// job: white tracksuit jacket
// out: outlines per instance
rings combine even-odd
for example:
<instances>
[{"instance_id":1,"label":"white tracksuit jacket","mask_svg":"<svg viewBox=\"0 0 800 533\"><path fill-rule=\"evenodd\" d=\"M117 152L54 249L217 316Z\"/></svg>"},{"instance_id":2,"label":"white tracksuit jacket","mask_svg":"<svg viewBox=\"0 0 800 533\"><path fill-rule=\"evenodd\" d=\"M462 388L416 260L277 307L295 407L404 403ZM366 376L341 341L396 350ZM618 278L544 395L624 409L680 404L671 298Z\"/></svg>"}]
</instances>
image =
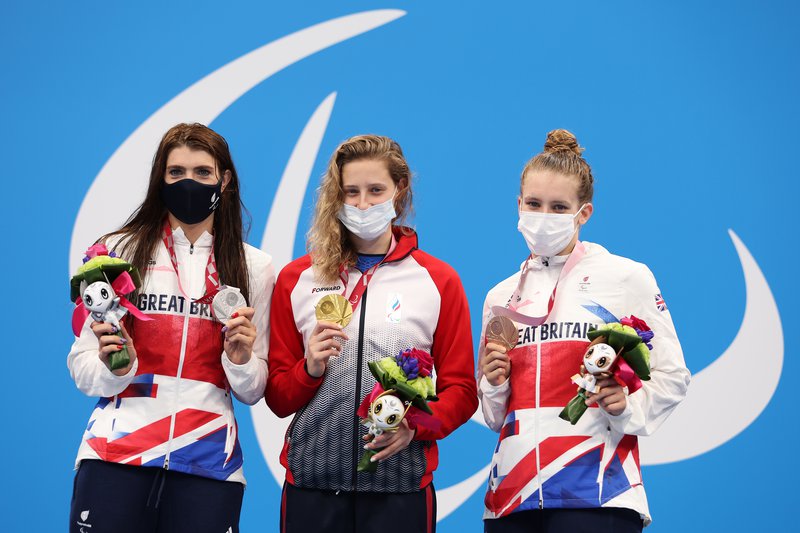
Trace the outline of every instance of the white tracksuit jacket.
<instances>
[{"instance_id":1,"label":"white tracksuit jacket","mask_svg":"<svg viewBox=\"0 0 800 533\"><path fill-rule=\"evenodd\" d=\"M516 511L543 508L623 507L639 512L646 524L651 521L641 477L637 438L654 432L686 394L690 378L669 312L651 272L645 265L611 254L598 244L586 243L586 254L559 284L555 305L545 324L535 327L519 324L519 343L511 352L511 378L496 388L481 376L478 389L485 421L500 436L492 458L484 518L497 518ZM654 332L651 355L651 379L627 398L627 408L616 417L593 405L575 426L557 416L578 390L569 378L578 372L582 356L588 344L586 334L590 325L598 326L632 315L644 319ZM517 311L530 316L542 316L567 256L532 259ZM506 306L518 283L521 271L496 285L488 294L484 305L481 358L485 351L485 328L494 305Z\"/></svg>"},{"instance_id":2,"label":"white tracksuit jacket","mask_svg":"<svg viewBox=\"0 0 800 533\"><path fill-rule=\"evenodd\" d=\"M249 270L250 304L255 310L253 322L258 331L251 359L243 365L232 364L223 350L221 324L212 317L209 305L192 303L205 291L205 269L213 243L213 237L205 232L192 247L180 227L172 233L183 290L188 291L189 301L182 293L166 247L160 242L147 270L147 279L136 304L152 321L136 321L133 340L138 356L130 371L124 376L113 375L98 358L98 341L89 327L92 318L87 319L68 356L68 366L78 388L87 395L100 397L87 425L76 461L76 468L82 459L96 459L125 464L165 468L210 478L244 483L242 456L230 392L244 403L254 404L263 398L267 377L268 317L275 274L270 256L246 244L245 251Z\"/></svg>"}]
</instances>

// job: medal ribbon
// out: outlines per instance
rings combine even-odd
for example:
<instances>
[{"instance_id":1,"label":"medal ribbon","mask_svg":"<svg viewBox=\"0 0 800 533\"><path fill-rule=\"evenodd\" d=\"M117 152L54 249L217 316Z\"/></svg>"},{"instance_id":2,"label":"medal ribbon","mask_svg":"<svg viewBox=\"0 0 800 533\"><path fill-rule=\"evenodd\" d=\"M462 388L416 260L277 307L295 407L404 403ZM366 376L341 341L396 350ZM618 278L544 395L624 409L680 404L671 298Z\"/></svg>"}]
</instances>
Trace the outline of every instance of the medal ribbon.
<instances>
[{"instance_id":1,"label":"medal ribbon","mask_svg":"<svg viewBox=\"0 0 800 533\"><path fill-rule=\"evenodd\" d=\"M381 261L363 273L359 281L353 289L349 297L347 298L351 305L354 312L361 300L361 299L377 268L381 266L390 255L395 248L397 243L393 234L389 250ZM343 265L339 269L339 274L344 288L342 294L344 297L347 292L347 287L349 276L347 268Z\"/></svg>"},{"instance_id":2,"label":"medal ribbon","mask_svg":"<svg viewBox=\"0 0 800 533\"><path fill-rule=\"evenodd\" d=\"M570 272L584 256L586 252L585 247L582 242L578 241L563 267L549 300L546 314L542 316L536 317L529 316L507 308L509 304L520 300L521 289L528 273L530 269L529 264L533 256L529 256L525 263L517 286L508 303L504 306L494 306L490 309L495 316L504 316L514 321L531 326L538 326L544 323L551 313L554 306L558 285Z\"/></svg>"},{"instance_id":3,"label":"medal ribbon","mask_svg":"<svg viewBox=\"0 0 800 533\"><path fill-rule=\"evenodd\" d=\"M213 243L205 270L205 290L203 296L195 301L199 303L205 304L209 303L218 290L220 285L218 272L216 267ZM174 246L173 233L170 224L165 220L162 236L163 241L167 249L178 280L179 288L182 294L188 298L188 294L182 288L177 259Z\"/></svg>"}]
</instances>

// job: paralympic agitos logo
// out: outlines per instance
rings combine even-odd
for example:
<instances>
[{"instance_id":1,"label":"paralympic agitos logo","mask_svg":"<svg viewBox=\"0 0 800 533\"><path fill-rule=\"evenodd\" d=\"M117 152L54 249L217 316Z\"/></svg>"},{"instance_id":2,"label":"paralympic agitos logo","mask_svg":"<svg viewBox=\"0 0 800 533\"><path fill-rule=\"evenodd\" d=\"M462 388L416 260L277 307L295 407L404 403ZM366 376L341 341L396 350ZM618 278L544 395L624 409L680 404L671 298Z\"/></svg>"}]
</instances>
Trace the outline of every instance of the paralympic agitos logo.
<instances>
[{"instance_id":1,"label":"paralympic agitos logo","mask_svg":"<svg viewBox=\"0 0 800 533\"><path fill-rule=\"evenodd\" d=\"M141 200L143 177L148 175L153 150L164 131L178 122L212 123L224 110L253 88L281 70L317 52L387 24L406 14L398 10L379 10L359 13L319 23L271 42L215 70L180 93L142 123L120 146L102 168L85 197L74 225L70 251L70 267L77 265L87 245L101 233L119 226ZM731 439L753 422L770 401L779 380L783 358L783 335L777 307L763 274L745 246L731 230L730 235L743 267L747 295L745 315L738 333L727 350L713 363L694 376L689 396L655 436L641 441L642 464L659 464L680 461L707 452ZM284 171L265 225L261 247L267 242L277 270L291 261L303 199L336 98L334 91L324 99L313 112L298 139ZM276 482L282 483L284 472L278 460L284 433L289 421L276 418L262 403L252 407L251 412L259 444ZM448 487L438 487L438 519L445 518L486 484L488 466L459 477L460 481ZM749 382L749 395L728 395L728 383ZM759 374L750 372L752 354L759 354ZM715 432L708 431L707 412L715 412ZM720 397L726 397L727 409L715 409ZM472 421L483 425L481 414L476 414ZM477 300L484 295L469 295ZM116 202L104 201L112 196Z\"/></svg>"}]
</instances>

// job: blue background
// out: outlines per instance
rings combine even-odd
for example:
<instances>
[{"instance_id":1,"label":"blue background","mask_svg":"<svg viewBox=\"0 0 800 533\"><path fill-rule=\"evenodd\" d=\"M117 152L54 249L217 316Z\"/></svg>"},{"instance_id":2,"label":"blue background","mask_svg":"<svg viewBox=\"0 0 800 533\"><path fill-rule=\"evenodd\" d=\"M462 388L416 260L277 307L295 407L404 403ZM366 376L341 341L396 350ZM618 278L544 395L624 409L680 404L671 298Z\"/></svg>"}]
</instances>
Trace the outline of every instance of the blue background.
<instances>
[{"instance_id":1,"label":"blue background","mask_svg":"<svg viewBox=\"0 0 800 533\"><path fill-rule=\"evenodd\" d=\"M76 265L67 264L72 227L85 193L109 156L151 114L185 88L221 66L277 38L331 18L376 8L402 8L406 16L311 56L269 78L239 99L212 124L231 144L254 228L248 241L258 246L280 176L300 131L316 106L334 90L338 95L304 204L295 252L301 254L317 179L337 142L359 132L378 132L399 140L415 172L416 222L423 248L451 263L460 272L471 304L474 332L477 336L483 296L494 283L510 274L528 251L516 228L516 197L522 165L542 146L547 130L564 126L577 134L596 177L595 215L581 237L650 265L669 304L691 371L698 372L723 353L739 329L746 302L741 268L726 230L732 227L753 254L772 289L789 343L797 314L796 250L790 232L798 194L798 5L793 2L591 2L411 2L388 2L177 2L3 2L0 41L0 144L5 175L2 278L6 284L3 405L3 517L30 531L61 531L67 523L74 456L93 401L75 389L64 363L71 340L67 278ZM654 522L650 532L724 530L785 529L796 501L796 388L783 378L770 404L751 426L721 447L687 461L643 468ZM260 452L246 407L237 408L249 480L242 516L242 531L277 531L279 491ZM440 488L459 481L487 463L495 438L488 429L470 422L441 444ZM483 493L482 489L439 525L441 531L480 531ZM785 352L783 376L799 373L792 349ZM748 394L748 383L730 383L729 395Z\"/></svg>"}]
</instances>

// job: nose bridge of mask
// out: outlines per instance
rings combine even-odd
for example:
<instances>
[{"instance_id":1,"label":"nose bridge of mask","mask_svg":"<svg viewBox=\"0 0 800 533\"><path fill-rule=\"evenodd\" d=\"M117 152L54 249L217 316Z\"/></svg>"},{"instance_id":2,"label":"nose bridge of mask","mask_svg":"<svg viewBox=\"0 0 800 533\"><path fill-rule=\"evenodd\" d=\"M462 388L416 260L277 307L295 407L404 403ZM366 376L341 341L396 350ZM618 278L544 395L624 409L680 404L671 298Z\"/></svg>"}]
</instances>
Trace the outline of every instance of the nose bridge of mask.
<instances>
[{"instance_id":1,"label":"nose bridge of mask","mask_svg":"<svg viewBox=\"0 0 800 533\"><path fill-rule=\"evenodd\" d=\"M391 198L387 199L386 201L371 205L365 209L361 209L358 205L354 206L350 206L344 203L345 209L350 208L353 208L348 210L352 212L357 213L359 217L365 218L385 207L387 209L389 204L393 207L395 198L397 193L397 187L395 187L395 190ZM361 199L359 199L359 204L361 204Z\"/></svg>"}]
</instances>

